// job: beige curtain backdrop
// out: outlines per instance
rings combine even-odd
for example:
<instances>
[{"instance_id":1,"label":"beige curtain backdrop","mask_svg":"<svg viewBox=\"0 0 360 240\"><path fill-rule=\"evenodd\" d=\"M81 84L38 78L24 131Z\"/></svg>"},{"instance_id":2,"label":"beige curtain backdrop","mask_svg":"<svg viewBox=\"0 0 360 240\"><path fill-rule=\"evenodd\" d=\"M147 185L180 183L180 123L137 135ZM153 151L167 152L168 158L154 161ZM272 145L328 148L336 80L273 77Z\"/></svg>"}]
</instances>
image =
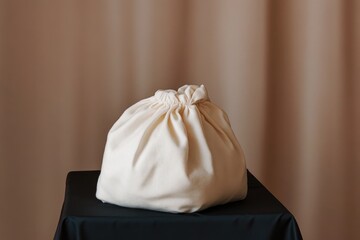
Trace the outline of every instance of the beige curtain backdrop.
<instances>
[{"instance_id":1,"label":"beige curtain backdrop","mask_svg":"<svg viewBox=\"0 0 360 240\"><path fill-rule=\"evenodd\" d=\"M295 216L305 239L360 239L360 27L360 1L329 0L277 1L253 0L236 1L182 0L139 0L133 1L97 0L68 0L56 1L0 0L0 239L53 239L63 200L66 174L71 170L100 169L107 131L127 107L139 100L150 96L158 89L177 88L184 84L205 84L212 100L228 112L234 131L245 151L248 167Z\"/></svg>"}]
</instances>

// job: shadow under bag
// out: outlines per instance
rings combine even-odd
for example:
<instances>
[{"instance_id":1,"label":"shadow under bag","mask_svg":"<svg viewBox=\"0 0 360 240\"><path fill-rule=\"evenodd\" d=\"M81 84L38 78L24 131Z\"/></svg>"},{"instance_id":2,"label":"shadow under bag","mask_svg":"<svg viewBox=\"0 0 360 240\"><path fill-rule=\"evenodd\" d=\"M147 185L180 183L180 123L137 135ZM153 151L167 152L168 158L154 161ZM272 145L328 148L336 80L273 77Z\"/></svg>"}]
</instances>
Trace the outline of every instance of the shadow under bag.
<instances>
[{"instance_id":1,"label":"shadow under bag","mask_svg":"<svg viewBox=\"0 0 360 240\"><path fill-rule=\"evenodd\" d=\"M154 95L135 104L126 110L109 131L105 148L100 176L98 180L96 196L101 201L127 207L140 208L171 212L194 212L216 205L246 198L247 191L247 181L245 159L241 148L232 130L226 113L210 101L204 86L186 85L176 90L159 90Z\"/></svg>"}]
</instances>

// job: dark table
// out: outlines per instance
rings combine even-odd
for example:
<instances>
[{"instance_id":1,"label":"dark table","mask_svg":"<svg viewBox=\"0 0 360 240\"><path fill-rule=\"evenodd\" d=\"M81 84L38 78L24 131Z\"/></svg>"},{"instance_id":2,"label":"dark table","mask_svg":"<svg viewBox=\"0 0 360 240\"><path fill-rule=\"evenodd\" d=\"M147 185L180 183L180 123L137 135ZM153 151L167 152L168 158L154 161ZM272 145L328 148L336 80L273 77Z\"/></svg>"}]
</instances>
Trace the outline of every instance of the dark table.
<instances>
[{"instance_id":1,"label":"dark table","mask_svg":"<svg viewBox=\"0 0 360 240\"><path fill-rule=\"evenodd\" d=\"M244 200L214 207L195 213L178 214L138 209L127 208L109 204L105 204L95 198L97 181L100 171L79 171L71 172L67 175L65 198L59 222L55 236L55 240L66 239L106 240L119 239L160 239L182 240L203 239L207 240L218 239L224 240L231 239L274 239L278 240L285 239L302 239L299 228L293 215L248 171L248 197Z\"/></svg>"}]
</instances>

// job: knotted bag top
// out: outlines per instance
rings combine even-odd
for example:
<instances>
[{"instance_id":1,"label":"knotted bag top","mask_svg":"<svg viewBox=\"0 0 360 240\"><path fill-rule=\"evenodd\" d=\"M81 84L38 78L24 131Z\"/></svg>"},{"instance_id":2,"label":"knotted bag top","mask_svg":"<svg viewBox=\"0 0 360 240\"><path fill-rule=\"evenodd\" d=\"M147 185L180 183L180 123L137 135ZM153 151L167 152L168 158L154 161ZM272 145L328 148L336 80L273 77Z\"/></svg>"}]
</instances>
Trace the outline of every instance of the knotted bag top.
<instances>
[{"instance_id":1,"label":"knotted bag top","mask_svg":"<svg viewBox=\"0 0 360 240\"><path fill-rule=\"evenodd\" d=\"M177 90L179 91L171 90L158 90L155 94L155 98L170 105L193 105L198 103L201 102L209 100L209 99L206 88L202 85L199 86L195 85L184 85Z\"/></svg>"}]
</instances>

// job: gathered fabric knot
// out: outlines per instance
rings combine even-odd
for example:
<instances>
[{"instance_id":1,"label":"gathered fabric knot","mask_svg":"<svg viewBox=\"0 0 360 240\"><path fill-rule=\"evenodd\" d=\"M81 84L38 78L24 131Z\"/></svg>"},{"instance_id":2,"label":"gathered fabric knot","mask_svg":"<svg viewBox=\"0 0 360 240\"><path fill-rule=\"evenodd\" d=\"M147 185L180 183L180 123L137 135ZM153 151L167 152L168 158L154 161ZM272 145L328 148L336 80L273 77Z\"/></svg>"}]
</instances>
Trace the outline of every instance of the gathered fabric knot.
<instances>
[{"instance_id":1,"label":"gathered fabric knot","mask_svg":"<svg viewBox=\"0 0 360 240\"><path fill-rule=\"evenodd\" d=\"M155 93L155 97L161 101L166 103L170 105L193 105L198 103L201 102L209 100L209 99L206 88L202 85L198 86L199 85L184 85L177 90L179 91L171 90L159 90Z\"/></svg>"}]
</instances>

